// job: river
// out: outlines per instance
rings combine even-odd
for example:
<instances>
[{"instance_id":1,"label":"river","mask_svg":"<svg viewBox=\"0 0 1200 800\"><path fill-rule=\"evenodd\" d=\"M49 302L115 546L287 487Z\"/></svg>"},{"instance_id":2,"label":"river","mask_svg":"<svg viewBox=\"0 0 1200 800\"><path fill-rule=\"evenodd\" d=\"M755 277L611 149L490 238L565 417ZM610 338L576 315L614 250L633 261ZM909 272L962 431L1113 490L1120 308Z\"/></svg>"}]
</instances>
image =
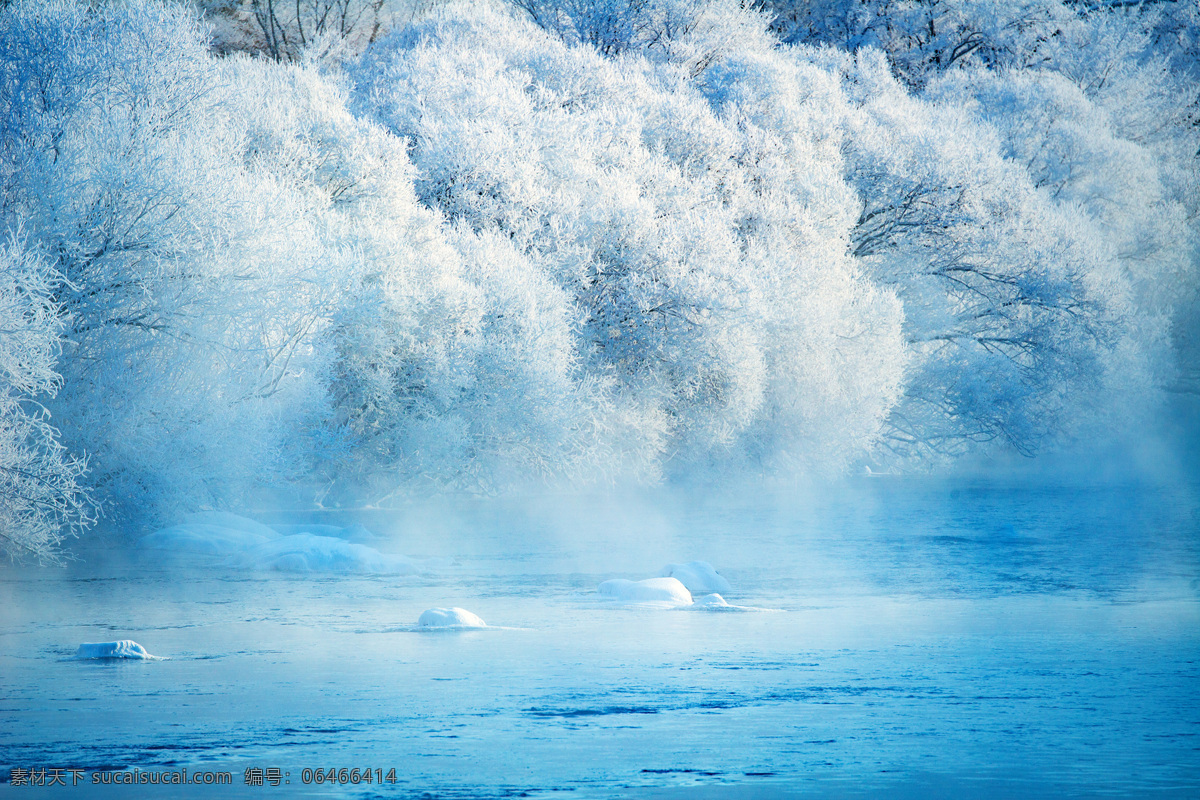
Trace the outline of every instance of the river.
<instances>
[{"instance_id":1,"label":"river","mask_svg":"<svg viewBox=\"0 0 1200 800\"><path fill-rule=\"evenodd\" d=\"M416 576L326 576L238 571L216 559L177 563L90 546L68 568L0 568L0 777L14 769L76 769L79 786L28 788L0 782L3 796L129 796L128 788L91 784L99 771L229 771L233 787L139 787L139 796L317 795L330 796L729 798L858 797L1198 797L1200 788L1200 491L1188 485L880 478L855 480L835 490L660 492L512 500L448 499L385 511L250 515L266 522L360 522L387 539L386 549L427 560L429 572ZM594 591L603 579L653 577L664 564L696 559L710 561L732 584L728 602L761 610L738 613L619 606ZM435 605L467 607L495 628L430 634L412 629L420 612ZM132 638L167 661L72 661L78 643ZM280 786L246 787L246 769L279 769ZM321 781L330 768L358 769L359 784Z\"/></svg>"}]
</instances>

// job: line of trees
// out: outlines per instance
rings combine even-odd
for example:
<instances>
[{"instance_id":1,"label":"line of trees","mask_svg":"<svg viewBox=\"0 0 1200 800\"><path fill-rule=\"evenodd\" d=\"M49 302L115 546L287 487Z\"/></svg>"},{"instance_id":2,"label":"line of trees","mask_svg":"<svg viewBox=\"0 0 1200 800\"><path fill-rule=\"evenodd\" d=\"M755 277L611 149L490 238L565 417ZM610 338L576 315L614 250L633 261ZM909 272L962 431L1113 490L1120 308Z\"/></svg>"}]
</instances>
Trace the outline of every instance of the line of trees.
<instances>
[{"instance_id":1,"label":"line of trees","mask_svg":"<svg viewBox=\"0 0 1200 800\"><path fill-rule=\"evenodd\" d=\"M0 11L0 226L0 546L17 558L47 559L100 513L129 526L150 525L192 508L240 505L266 490L316 502L382 502L394 492L443 488L490 491L525 482L642 481L752 473L836 474L863 462L919 467L990 447L1031 454L1155 413L1156 391L1188 385L1196 352L1197 185L1196 20L1155 8L1095 8L1043 0L1034 5L874 1L740 4L731 0L521 0L508 7L447 6L381 37L357 15L383 6L318 7L262 57L213 55L200 22L182 7L151 0L89 7L61 0L19 0Z\"/></svg>"}]
</instances>

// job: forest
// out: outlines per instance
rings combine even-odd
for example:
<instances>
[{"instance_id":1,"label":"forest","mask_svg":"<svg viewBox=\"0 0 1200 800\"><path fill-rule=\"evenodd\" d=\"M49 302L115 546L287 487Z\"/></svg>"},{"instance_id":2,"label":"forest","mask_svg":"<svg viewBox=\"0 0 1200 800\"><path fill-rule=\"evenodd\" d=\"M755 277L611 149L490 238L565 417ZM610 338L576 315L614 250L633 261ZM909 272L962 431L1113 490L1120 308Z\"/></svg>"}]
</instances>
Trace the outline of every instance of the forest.
<instances>
[{"instance_id":1,"label":"forest","mask_svg":"<svg viewBox=\"0 0 1200 800\"><path fill-rule=\"evenodd\" d=\"M1200 6L1190 0L528 0L388 6L401 0L204 0L11 0L0 9L0 547L18 562L55 561L69 538L105 524L143 533L186 512L268 503L374 508L415 492L501 493L521 488L835 477L856 472L933 472L979 456L1033 457L1160 432L1180 399L1200 394Z\"/></svg>"}]
</instances>

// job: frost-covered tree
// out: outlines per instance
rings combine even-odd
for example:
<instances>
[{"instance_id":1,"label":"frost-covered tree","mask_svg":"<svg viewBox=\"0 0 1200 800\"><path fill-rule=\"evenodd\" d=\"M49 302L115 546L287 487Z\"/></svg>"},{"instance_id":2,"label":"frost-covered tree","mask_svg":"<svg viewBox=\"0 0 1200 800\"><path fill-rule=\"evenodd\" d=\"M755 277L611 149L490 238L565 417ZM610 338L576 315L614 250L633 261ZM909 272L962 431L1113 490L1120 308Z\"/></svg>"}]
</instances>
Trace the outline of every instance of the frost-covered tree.
<instances>
[{"instance_id":1,"label":"frost-covered tree","mask_svg":"<svg viewBox=\"0 0 1200 800\"><path fill-rule=\"evenodd\" d=\"M0 100L5 109L3 213L45 251L62 277L54 293L65 324L61 390L51 406L69 448L91 454L95 480L117 512L154 506L179 489L199 499L206 483L260 467L225 436L255 415L245 413L255 387L229 379L228 364L248 358L246 343L261 312L261 286L250 287L266 264L221 257L238 245L236 229L255 213L245 175L235 161L239 134L215 118L223 84L192 21L167 5L90 9L73 4L25 3L6 10L0 40L4 77ZM264 353L261 340L249 349Z\"/></svg>"},{"instance_id":2,"label":"frost-covered tree","mask_svg":"<svg viewBox=\"0 0 1200 800\"><path fill-rule=\"evenodd\" d=\"M995 117L1015 149L1027 153L1036 169L1058 158L1073 171L1062 180L1062 197L1081 201L1113 239L1138 290L1138 299L1147 314L1166 315L1170 320L1177 378L1170 386L1188 391L1200 391L1200 326L1200 138L1200 73L1194 57L1195 42L1200 41L1200 13L1192 2L1162 2L1126 7L1100 4L1065 32L1045 70L1018 77L996 96L996 81L983 78L976 93L979 106L1014 98L1012 103L992 105L985 113ZM1021 121L1021 115L1041 121L1041 131ZM971 96L956 86L956 96ZM1045 103L1044 109L1034 110L1033 103Z\"/></svg>"},{"instance_id":3,"label":"frost-covered tree","mask_svg":"<svg viewBox=\"0 0 1200 800\"><path fill-rule=\"evenodd\" d=\"M69 447L92 456L93 480L116 512L140 521L189 507L241 502L256 487L308 481L369 486L375 498L408 483L491 485L500 479L585 471L600 431L625 428L617 416L579 407L604 381L574 376L573 315L563 296L505 242L454 228L417 202L405 142L348 112L343 91L311 69L240 58L218 61L207 54L193 22L165 6L88 10L66 3L16 5L4 19L10 129L4 212L53 257L65 280L56 289L66 325L62 389L52 407Z\"/></svg>"},{"instance_id":4,"label":"frost-covered tree","mask_svg":"<svg viewBox=\"0 0 1200 800\"><path fill-rule=\"evenodd\" d=\"M209 50L220 55L243 53L284 62L334 62L359 53L387 30L404 25L424 15L445 0L303 0L299 4L277 0L179 0L199 10L210 33Z\"/></svg>"},{"instance_id":5,"label":"frost-covered tree","mask_svg":"<svg viewBox=\"0 0 1200 800\"><path fill-rule=\"evenodd\" d=\"M711 469L834 471L883 443L908 458L959 452L989 441L1030 453L1171 378L1167 337L1187 342L1187 297L1196 298L1195 77L1155 44L1170 38L1162 16L1036 2L997 9L985 3L902 3L844 51L778 45L757 6L730 0L555 0L447 8L386 38L346 64L213 57L194 18L154 1L91 7L55 0L21 0L0 12L0 225L24 237L10 248L10 315L41 321L46 353L60 353L46 377L5 391L9 450L59 475L60 518L83 520L77 485L86 452L92 485L119 517L145 521L186 508L242 503L258 489L313 491L325 501L376 500L411 486L488 489L529 480L653 479ZM841 9L859 22L887 5L862 1ZM824 28L804 41L839 41Z\"/></svg>"},{"instance_id":6,"label":"frost-covered tree","mask_svg":"<svg viewBox=\"0 0 1200 800\"><path fill-rule=\"evenodd\" d=\"M386 0L300 0L296 2L281 0L250 0L250 7L259 29L262 50L274 60L291 61L298 59L308 48L315 47L323 49L347 47L361 49L377 38L381 31L385 17Z\"/></svg>"},{"instance_id":7,"label":"frost-covered tree","mask_svg":"<svg viewBox=\"0 0 1200 800\"><path fill-rule=\"evenodd\" d=\"M502 238L460 230L448 236L437 228L438 215L419 211L410 230L422 223L429 238L396 249L354 289L336 316L329 336L336 353L329 378L333 414L325 429L343 432L346 452L332 454L321 467L333 478L373 488L377 496L403 488L427 486L486 490L531 480L575 477L596 431L586 431L588 417L602 413L577 384L572 334L565 297Z\"/></svg>"},{"instance_id":8,"label":"frost-covered tree","mask_svg":"<svg viewBox=\"0 0 1200 800\"><path fill-rule=\"evenodd\" d=\"M512 5L525 13L538 26L567 43L590 46L607 57L637 51L652 60L676 63L695 75L727 56L755 46L769 20L749 11L751 4L727 0L508 0Z\"/></svg>"},{"instance_id":9,"label":"frost-covered tree","mask_svg":"<svg viewBox=\"0 0 1200 800\"><path fill-rule=\"evenodd\" d=\"M1021 93L1021 72L1056 53L1056 36L1083 35L1077 11L1049 1L995 9L985 3L853 3L840 10L811 3L803 9L814 41L839 42L861 57L770 47L761 37L743 36L735 49L695 70L680 70L716 111L769 144L737 165L744 174L758 173L757 186L783 186L779 174L760 175L771 154L780 153L807 169L841 170L859 199L831 192L803 195L810 215L832 221L850 213L848 247L873 281L897 292L905 307L905 337L915 355L904 384L904 400L888 414L886 442L905 457L960 453L975 445L996 441L1029 454L1079 425L1126 389L1162 381L1163 309L1142 301L1143 289L1183 270L1186 233L1180 206L1159 190L1161 174L1134 155L1125 174L1110 176L1109 189L1147 180L1109 209L1095 197L1090 207L1082 194L1060 197L1047 185L1031 152L1017 153L1010 134L1034 149L1042 147L1034 130L1015 133L1010 126L1034 123L1012 97L974 102L946 87L996 85ZM1121 144L1082 140L1063 167L1079 171L1088 158L1097 165L1119 150L1148 152L1144 146ZM670 53L670 36L664 35L600 52ZM693 21L716 9L754 18L734 2L691 7ZM914 96L910 87L939 82L936 99ZM572 5L567 18L588 21L594 8ZM655 7L646 3L634 12L653 29ZM1139 230L1141 246L1132 246L1116 229ZM843 18L845 42L828 27ZM679 62L654 56L659 71ZM871 54L870 46L883 47L892 60ZM1127 67L1137 61L1131 56L1111 60ZM827 86L838 75L844 95ZM1161 261L1132 267L1137 258ZM561 14L568 4L546 3ZM792 261L776 249L776 263ZM559 30L567 41L584 38ZM808 153L790 149L805 141Z\"/></svg>"},{"instance_id":10,"label":"frost-covered tree","mask_svg":"<svg viewBox=\"0 0 1200 800\"><path fill-rule=\"evenodd\" d=\"M1166 311L1172 300L1170 294L1185 281L1193 245L1188 206L1174 195L1172 164L1147 135L1120 135L1139 123L1126 119L1118 121L1099 103L1091 100L1074 82L1055 72L1030 72L1003 75L970 72L948 76L930 87L927 97L951 100L989 123L1000 135L1002 152L1015 163L1024 165L1034 185L1059 207L1076 209L1095 225L1093 235L1119 259L1147 313ZM1140 110L1125 106L1130 117Z\"/></svg>"},{"instance_id":11,"label":"frost-covered tree","mask_svg":"<svg viewBox=\"0 0 1200 800\"><path fill-rule=\"evenodd\" d=\"M248 127L247 149L257 166L288 181L304 198L313 229L299 244L322 260L320 274L313 274L313 323L303 337L308 369L323 388L321 405L308 408L297 421L303 434L289 446L305 452L293 468L321 475L334 495L356 490L375 500L401 487L430 486L478 488L589 471L589 422L599 411L587 405L588 390L575 373L570 309L561 293L503 240L448 226L442 215L419 204L405 141L351 115L342 94L311 70L242 61L235 82L256 87L239 99L237 115ZM271 98L263 108L254 96Z\"/></svg>"},{"instance_id":12,"label":"frost-covered tree","mask_svg":"<svg viewBox=\"0 0 1200 800\"><path fill-rule=\"evenodd\" d=\"M772 28L786 44L832 45L852 53L875 48L886 53L896 74L910 86L921 87L932 75L966 66L1017 69L1040 66L1052 59L1059 48L1058 38L1079 22L1082 5L1060 0L851 0L767 0L761 5L773 15Z\"/></svg>"},{"instance_id":13,"label":"frost-covered tree","mask_svg":"<svg viewBox=\"0 0 1200 800\"><path fill-rule=\"evenodd\" d=\"M788 91L823 76L781 74L778 90L751 71L723 74L726 108L717 113L709 99L691 84L693 64L648 60L629 50L616 65L589 46L564 43L517 19L461 8L379 44L353 72L363 107L398 133L413 137L420 199L475 230L504 235L568 297L579 313L577 352L584 374L612 383L614 407L640 410L646 446L663 447L675 465L749 457L760 465L791 457L807 466L836 464L869 445L895 393L905 359L894 301L864 280L845 252L853 199L840 176L838 146Z\"/></svg>"},{"instance_id":14,"label":"frost-covered tree","mask_svg":"<svg viewBox=\"0 0 1200 800\"><path fill-rule=\"evenodd\" d=\"M1031 176L1026 159L1015 158L996 131L962 103L936 103L911 96L892 76L881 55L861 54L857 59L843 58L846 92L855 110L847 117L849 175L864 201L852 238L855 255L867 263L876 279L899 290L905 304L907 336L919 353L918 366L907 382L904 400L892 414L888 441L895 451L960 452L971 443L998 440L1029 454L1075 427L1088 414L1097 411L1115 387L1149 382L1163 331L1161 318L1139 312L1132 277L1121 269L1119 248L1102 226L1080 203L1056 199L1053 188Z\"/></svg>"},{"instance_id":15,"label":"frost-covered tree","mask_svg":"<svg viewBox=\"0 0 1200 800\"><path fill-rule=\"evenodd\" d=\"M1093 233L1120 254L1146 314L1171 318L1176 356L1183 373L1195 372L1194 324L1198 281L1195 248L1200 219L1200 75L1194 53L1200 37L1200 13L1190 0L1138 3L1049 0L941 2L901 0L777 0L766 4L776 16L772 27L788 42L833 45L854 53L875 47L886 53L892 70L910 87L925 88L938 100L970 103L979 116L1000 130L1008 156L1030 167L1035 184L1058 181L1052 200L1060 205L1080 200L1085 214L1097 223ZM1166 305L1145 293L1150 286L1175 299ZM1129 241L1130 231L1138 231L1139 243Z\"/></svg>"},{"instance_id":16,"label":"frost-covered tree","mask_svg":"<svg viewBox=\"0 0 1200 800\"><path fill-rule=\"evenodd\" d=\"M338 93L307 72L279 73L300 78L263 86L261 67L243 59L220 63L208 55L196 23L173 7L152 4L89 9L73 4L25 3L6 10L0 35L5 79L0 96L6 109L4 214L49 256L63 278L54 292L65 324L61 390L50 406L69 449L90 455L93 481L115 514L141 520L171 513L173 508L233 502L244 490L287 474L301 458L290 443L296 427L323 398L313 339L328 316L354 253L327 235L321 213L335 197L351 193L359 171L371 169L368 149L352 123L337 129L335 112L300 121L278 110L315 95L314 110L338 109ZM340 174L331 167L331 151L353 166Z\"/></svg>"},{"instance_id":17,"label":"frost-covered tree","mask_svg":"<svg viewBox=\"0 0 1200 800\"><path fill-rule=\"evenodd\" d=\"M91 522L94 509L85 493L82 480L86 463L65 453L45 407L38 401L52 396L60 384L55 362L59 349L60 322L52 291L59 279L44 259L29 251L19 239L12 237L0 247L0 552L18 560L56 561L63 537L78 534Z\"/></svg>"}]
</instances>

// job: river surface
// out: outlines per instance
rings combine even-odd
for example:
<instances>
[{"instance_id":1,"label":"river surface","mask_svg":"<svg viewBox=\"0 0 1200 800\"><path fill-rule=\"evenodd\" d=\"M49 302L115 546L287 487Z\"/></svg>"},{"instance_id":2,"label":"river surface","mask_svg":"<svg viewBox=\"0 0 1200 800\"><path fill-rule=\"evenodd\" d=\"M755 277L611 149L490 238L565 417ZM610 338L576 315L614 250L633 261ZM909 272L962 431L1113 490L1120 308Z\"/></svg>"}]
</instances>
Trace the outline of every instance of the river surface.
<instances>
[{"instance_id":1,"label":"river surface","mask_svg":"<svg viewBox=\"0 0 1200 800\"><path fill-rule=\"evenodd\" d=\"M462 499L383 512L331 512L308 520L340 524L359 521L388 539L380 549L430 560L430 573L413 577L296 575L237 570L215 560L173 563L93 548L65 569L0 568L0 781L13 769L83 769L79 787L31 787L0 783L0 796L276 796L748 798L839 797L1200 797L1200 494L1194 486L884 479L860 479L834 491L666 493L511 501ZM733 584L728 602L769 610L738 613L617 606L594 591L603 579L653 577L665 563L708 560ZM233 788L92 786L93 771L230 771ZM434 633L411 630L422 610L437 606L466 607L499 629ZM70 661L79 643L132 638L168 661ZM304 784L307 769L390 770L396 782ZM244 787L247 769L280 769L281 786ZM301 520L279 513L253 515L269 524Z\"/></svg>"}]
</instances>

